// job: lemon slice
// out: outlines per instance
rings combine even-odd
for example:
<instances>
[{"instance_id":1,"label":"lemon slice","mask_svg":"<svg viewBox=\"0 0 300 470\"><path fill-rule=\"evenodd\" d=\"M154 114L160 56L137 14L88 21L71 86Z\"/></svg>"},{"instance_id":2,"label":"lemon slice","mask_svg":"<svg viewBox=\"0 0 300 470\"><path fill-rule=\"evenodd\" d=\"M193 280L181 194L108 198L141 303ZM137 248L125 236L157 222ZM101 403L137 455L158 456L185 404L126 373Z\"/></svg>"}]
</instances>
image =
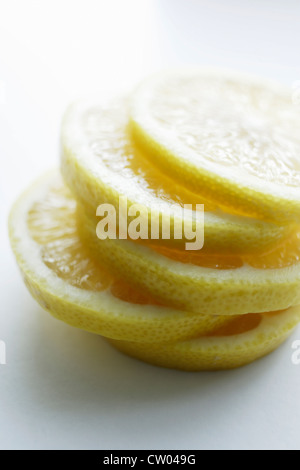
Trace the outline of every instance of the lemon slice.
<instances>
[{"instance_id":1,"label":"lemon slice","mask_svg":"<svg viewBox=\"0 0 300 470\"><path fill-rule=\"evenodd\" d=\"M131 96L131 127L134 138L143 150L150 155L153 162L179 182L194 191L198 192L224 206L249 215L281 222L300 221L300 118L299 111L293 104L290 90L273 83L233 72L206 68L192 68L161 73L144 81Z\"/></svg>"},{"instance_id":2,"label":"lemon slice","mask_svg":"<svg viewBox=\"0 0 300 470\"><path fill-rule=\"evenodd\" d=\"M101 264L96 264L79 237L77 228L76 205L68 190L63 184L60 176L55 170L41 178L26 192L17 201L10 214L9 227L11 243L25 282L31 293L41 306L57 318L73 326L111 338L150 342L169 341L191 337L197 332L207 332L229 320L221 317L187 313L163 306L142 291L137 291L120 279L112 277Z\"/></svg>"},{"instance_id":3,"label":"lemon slice","mask_svg":"<svg viewBox=\"0 0 300 470\"><path fill-rule=\"evenodd\" d=\"M189 252L158 247L147 247L129 240L98 239L96 233L97 217L92 218L82 206L78 205L79 216L81 221L80 228L81 235L93 251L94 257L103 260L112 271L120 274L132 284L142 289L161 301L180 309L196 312L200 310L203 314L232 315L237 315L270 311L276 311L300 304L300 243L299 234L295 233L292 239L271 253L259 256L245 257L234 256L228 257L199 255L195 252Z\"/></svg>"},{"instance_id":4,"label":"lemon slice","mask_svg":"<svg viewBox=\"0 0 300 470\"><path fill-rule=\"evenodd\" d=\"M210 335L172 344L157 344L153 345L122 341L111 340L110 343L119 350L128 355L154 365L188 371L219 370L236 368L250 363L276 349L293 331L300 320L300 307L294 307L280 313L257 315L246 315L233 320L231 325L224 327Z\"/></svg>"},{"instance_id":5,"label":"lemon slice","mask_svg":"<svg viewBox=\"0 0 300 470\"><path fill-rule=\"evenodd\" d=\"M263 251L271 248L289 235L290 227L284 227L243 216L226 213L212 203L207 201L202 194L193 194L162 173L133 146L128 131L128 106L126 97L104 104L95 100L75 103L66 112L62 127L62 171L65 181L72 190L77 199L81 201L91 213L95 214L97 206L102 203L113 204L119 218L119 204L120 196L126 196L128 208L137 203L147 210L150 230L150 211L157 218L170 211L172 205L171 222L171 238L173 234L174 220L181 224L193 220L193 211L188 210L182 215L183 204L192 204L194 210L197 204L205 204L205 251L244 253ZM181 240L160 240L161 244L182 248L187 241L184 236Z\"/></svg>"}]
</instances>

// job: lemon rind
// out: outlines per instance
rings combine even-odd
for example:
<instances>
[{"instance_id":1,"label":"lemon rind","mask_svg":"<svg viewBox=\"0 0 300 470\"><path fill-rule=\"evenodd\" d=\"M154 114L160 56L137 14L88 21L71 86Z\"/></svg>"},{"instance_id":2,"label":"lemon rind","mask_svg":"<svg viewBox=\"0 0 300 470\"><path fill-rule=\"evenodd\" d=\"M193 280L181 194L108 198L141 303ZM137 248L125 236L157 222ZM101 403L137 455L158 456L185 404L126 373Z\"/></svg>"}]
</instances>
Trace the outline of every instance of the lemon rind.
<instances>
[{"instance_id":1,"label":"lemon rind","mask_svg":"<svg viewBox=\"0 0 300 470\"><path fill-rule=\"evenodd\" d=\"M69 284L58 276L42 262L40 255L41 246L31 238L26 220L26 215L34 202L43 198L51 184L61 181L58 172L54 170L41 177L26 191L21 195L12 208L9 218L9 231L11 244L26 285L35 299L39 302L41 306L57 318L73 326L111 338L150 341L173 341L181 337L192 337L197 330L201 332L215 328L218 324L223 322L222 318L208 318L203 315L179 311L175 309L163 306L133 304L117 298L107 290L98 292L88 291Z\"/></svg>"}]
</instances>

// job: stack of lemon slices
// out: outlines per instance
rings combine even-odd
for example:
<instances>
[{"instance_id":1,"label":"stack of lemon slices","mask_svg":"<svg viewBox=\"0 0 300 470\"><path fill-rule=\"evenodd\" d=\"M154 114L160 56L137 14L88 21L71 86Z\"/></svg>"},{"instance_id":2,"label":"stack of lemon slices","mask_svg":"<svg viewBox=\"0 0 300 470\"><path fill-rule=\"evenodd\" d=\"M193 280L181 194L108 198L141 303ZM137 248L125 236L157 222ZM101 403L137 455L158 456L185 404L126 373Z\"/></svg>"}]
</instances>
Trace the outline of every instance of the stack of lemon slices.
<instances>
[{"instance_id":1,"label":"stack of lemon slices","mask_svg":"<svg viewBox=\"0 0 300 470\"><path fill-rule=\"evenodd\" d=\"M300 111L293 105L290 91L276 84L226 71L199 68L163 72L142 82L133 93L106 102L94 100L75 103L66 112L62 126L61 174L56 170L46 174L21 196L12 209L9 221L11 243L27 287L38 302L55 317L73 326L102 335L115 347L129 355L156 365L193 371L227 369L244 365L272 351L289 336L300 320ZM161 221L165 214L170 214L170 237L128 237L128 226L121 237L120 201L125 201L129 212L137 203L140 208L139 221L146 217L151 234L151 213ZM204 247L186 251L187 238L174 236L174 225L195 224L196 208L204 206ZM99 206L115 215L116 236L98 236ZM182 210L189 203L190 211Z\"/></svg>"}]
</instances>

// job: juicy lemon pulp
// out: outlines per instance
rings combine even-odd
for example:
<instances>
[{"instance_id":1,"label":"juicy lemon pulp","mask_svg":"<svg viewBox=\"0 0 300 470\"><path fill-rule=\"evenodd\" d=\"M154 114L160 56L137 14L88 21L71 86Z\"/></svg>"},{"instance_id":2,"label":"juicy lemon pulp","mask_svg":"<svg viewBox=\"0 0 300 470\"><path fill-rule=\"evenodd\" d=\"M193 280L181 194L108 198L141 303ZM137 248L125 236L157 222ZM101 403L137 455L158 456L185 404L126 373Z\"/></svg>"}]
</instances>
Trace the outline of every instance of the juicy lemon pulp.
<instances>
[{"instance_id":1,"label":"juicy lemon pulp","mask_svg":"<svg viewBox=\"0 0 300 470\"><path fill-rule=\"evenodd\" d=\"M281 343L293 329L299 320L300 310L296 308L289 309L284 312L271 312L264 314L248 314L238 317L223 318L188 314L178 311L175 316L179 325L168 317L164 325L164 307L150 304L150 319L141 310L132 316L117 303L105 294L109 289L113 298L119 298L129 303L129 309L148 309L148 305L135 305L147 303L150 299L133 290L122 281L113 279L107 272L99 272L100 266L90 258L88 249L81 240L77 232L78 226L76 205L67 190L60 185L50 185L41 197L40 190L46 181L42 180L33 203L31 193L27 204L25 195L20 200L21 207L15 206L10 219L10 235L16 254L21 256L20 265L29 289L37 300L48 310L61 319L74 326L102 334L117 348L128 354L154 364L188 370L211 370L236 367L250 362L268 353ZM26 232L20 218L23 213L32 243L40 247L37 251L27 241L24 246L20 234L26 238ZM93 310L91 300L94 294L101 307L101 301L109 307L106 311ZM38 256L51 273L48 288L47 283L48 275L32 256ZM28 266L26 261L27 249L20 254L17 249L24 247L28 248ZM187 326L187 322L192 322L186 333L181 332ZM37 272L31 272L35 263ZM72 291L75 287L76 293L72 299ZM173 341L175 328L179 328ZM78 290L83 292L82 300ZM175 340L186 338L185 342ZM149 335L150 328L155 329Z\"/></svg>"},{"instance_id":2,"label":"juicy lemon pulp","mask_svg":"<svg viewBox=\"0 0 300 470\"><path fill-rule=\"evenodd\" d=\"M76 203L65 188L56 188L43 199L45 200L35 203L28 215L28 223L33 238L40 244L44 245L42 252L44 263L60 277L66 280L72 285L92 290L102 290L107 288L115 282L112 277L95 263L87 249L83 244L78 234L76 218ZM243 257L236 256L207 255L194 251L185 251L152 245L152 249L169 258L185 263L217 269L231 269L241 267L244 263L259 269L275 269L290 266L300 261L300 232L297 231L282 245L269 253L262 255ZM117 281L117 286L111 286L112 291L116 296L128 301L135 299L135 303L148 303L150 299L121 282ZM53 211L54 206L57 210ZM155 299L151 300L156 303Z\"/></svg>"},{"instance_id":3,"label":"juicy lemon pulp","mask_svg":"<svg viewBox=\"0 0 300 470\"><path fill-rule=\"evenodd\" d=\"M132 97L119 99L107 104L75 103L66 113L62 130L62 174L76 198L54 173L40 181L17 202L10 216L10 234L13 248L28 288L41 305L55 316L69 324L104 336L121 351L154 364L188 370L211 370L236 367L246 364L270 352L283 342L299 322L300 308L295 306L300 302L299 280L300 276L300 211L299 117L292 108L285 92L258 81L203 70L198 72L159 76L142 84ZM120 213L120 195L127 199L127 208L138 203L141 218L148 216L148 230L152 222L150 215L159 216L160 236L163 231L163 214L170 215L170 233L176 222L190 221L195 229L195 204L205 205L205 242L203 251L188 251L184 249L186 234L178 241L174 232L167 241L97 239L98 204L104 203L114 205L117 230ZM180 210L188 203L189 211Z\"/></svg>"},{"instance_id":4,"label":"juicy lemon pulp","mask_svg":"<svg viewBox=\"0 0 300 470\"><path fill-rule=\"evenodd\" d=\"M58 187L54 187L44 198L34 204L28 214L27 221L31 236L38 243L43 246L41 251L43 262L59 277L74 286L89 290L99 291L107 289L112 282L112 277L104 271L100 270L89 256L77 233L76 218L76 203L65 188Z\"/></svg>"},{"instance_id":5,"label":"juicy lemon pulp","mask_svg":"<svg viewBox=\"0 0 300 470\"><path fill-rule=\"evenodd\" d=\"M152 244L151 246L153 250L169 258L179 262L193 264L198 266L224 270L225 269L233 269L241 267L245 264L258 269L278 269L294 265L300 261L300 232L298 228L288 239L271 251L263 254L243 256L229 255L225 256L221 254L206 254L199 251L185 251L162 247Z\"/></svg>"},{"instance_id":6,"label":"juicy lemon pulp","mask_svg":"<svg viewBox=\"0 0 300 470\"><path fill-rule=\"evenodd\" d=\"M138 304L159 304L156 300L147 295L135 290L129 285L119 279L115 279L111 274L93 260L87 248L79 237L77 223L76 203L66 187L56 186L41 200L34 204L28 214L27 221L32 238L42 246L41 254L43 262L50 269L60 278L72 285L86 290L99 291L109 289L114 296L128 302Z\"/></svg>"},{"instance_id":7,"label":"juicy lemon pulp","mask_svg":"<svg viewBox=\"0 0 300 470\"><path fill-rule=\"evenodd\" d=\"M216 209L216 205L210 202L201 195L196 195L192 193L185 188L175 182L144 157L137 147L133 144L128 127L128 103L124 98L123 102L112 103L108 108L94 108L85 113L82 118L82 125L85 132L88 137L89 145L93 152L109 170L126 177L127 184L135 188L140 188L148 194L148 197L153 196L171 204L178 204L182 206L185 204L205 204L206 210L209 211ZM123 188L126 195L126 187Z\"/></svg>"},{"instance_id":8,"label":"juicy lemon pulp","mask_svg":"<svg viewBox=\"0 0 300 470\"><path fill-rule=\"evenodd\" d=\"M77 220L76 205L69 192L63 185L58 173L54 172L44 176L19 198L13 207L9 219L9 230L12 247L23 275L24 281L30 292L40 305L55 317L75 327L108 337L120 340L146 342L169 342L190 338L196 335L205 334L232 319L216 315L203 315L199 310L195 313L162 305L154 297L143 290L137 290L122 279L120 271L113 278L103 265L103 259L94 260L89 240L85 245L80 236L79 226L83 224L83 220Z\"/></svg>"},{"instance_id":9,"label":"juicy lemon pulp","mask_svg":"<svg viewBox=\"0 0 300 470\"><path fill-rule=\"evenodd\" d=\"M50 191L40 200L33 205L27 216L27 222L32 238L43 247L41 252L43 261L57 276L74 286L88 290L99 291L109 289L113 295L127 302L142 304L152 303L158 305L160 304L153 298L148 297L140 291L134 289L129 285L119 279L115 279L112 275L97 264L91 257L90 253L78 234L78 221L77 205L67 188L59 185L52 187ZM264 315L274 316L281 312L269 312L265 314L246 314L237 317L205 336L227 336L239 334L256 328ZM211 257L207 257L206 265L210 264ZM223 269L229 268L229 264L225 267Z\"/></svg>"},{"instance_id":10,"label":"juicy lemon pulp","mask_svg":"<svg viewBox=\"0 0 300 470\"><path fill-rule=\"evenodd\" d=\"M167 72L150 78L139 85L132 97L131 110L131 131L135 141L158 166L183 185L188 186L196 193L200 187L203 194L226 210L267 220L274 220L280 223L299 221L300 199L300 166L298 157L300 152L299 128L300 122L298 110L292 103L290 90L276 84L226 71L202 68L192 70Z\"/></svg>"},{"instance_id":11,"label":"juicy lemon pulp","mask_svg":"<svg viewBox=\"0 0 300 470\"><path fill-rule=\"evenodd\" d=\"M298 158L300 151L300 140L295 137L299 134L294 134L299 118L291 105L290 100L283 96L276 96L276 102L273 95L265 86L241 83L237 80L216 76L205 77L199 74L194 77L171 77L155 89L159 100L154 97L149 103L149 113L158 124L163 132L171 132L188 148L192 149L196 158L209 160L219 165L240 168L251 175L270 181L296 187L300 187L300 166Z\"/></svg>"},{"instance_id":12,"label":"juicy lemon pulp","mask_svg":"<svg viewBox=\"0 0 300 470\"><path fill-rule=\"evenodd\" d=\"M263 255L253 256L244 256L244 262L249 265L256 268L263 269L273 269L282 268L286 267L291 266L299 262L300 258L300 233L299 228L283 243L272 251Z\"/></svg>"},{"instance_id":13,"label":"juicy lemon pulp","mask_svg":"<svg viewBox=\"0 0 300 470\"><path fill-rule=\"evenodd\" d=\"M192 193L190 185L176 182L168 172L162 172L156 163L156 159L149 161L133 140L128 122L129 118L127 99L111 101L107 105L80 102L70 107L65 115L62 132L62 172L66 183L72 190L76 198L91 214L95 214L98 204L107 203L114 205L118 216L121 196L126 196L129 208L132 204L141 204L144 213L148 214L147 225L150 229L150 216L153 212L160 217L171 212L171 227L175 220L180 223L184 221L182 210L184 205L192 206L193 210L197 210L197 204L204 205L205 215L206 243L206 252L241 253L260 252L275 246L291 231L288 227L240 216L234 215L234 209L226 212L205 197L199 188ZM182 248L185 241L175 239L171 230L171 240L160 239L154 243L162 246ZM184 215L188 221L192 221L192 211L187 211ZM132 218L128 217L128 225Z\"/></svg>"}]
</instances>

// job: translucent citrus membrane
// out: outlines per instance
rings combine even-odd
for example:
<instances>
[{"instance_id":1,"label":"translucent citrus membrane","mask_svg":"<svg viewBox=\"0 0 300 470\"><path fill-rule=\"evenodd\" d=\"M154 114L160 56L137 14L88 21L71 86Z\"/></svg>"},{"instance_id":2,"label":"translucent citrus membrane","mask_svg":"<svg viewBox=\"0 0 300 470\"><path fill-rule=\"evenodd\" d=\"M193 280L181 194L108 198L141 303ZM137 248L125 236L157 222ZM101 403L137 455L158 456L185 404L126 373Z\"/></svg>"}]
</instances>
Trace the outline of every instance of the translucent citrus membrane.
<instances>
[{"instance_id":1,"label":"translucent citrus membrane","mask_svg":"<svg viewBox=\"0 0 300 470\"><path fill-rule=\"evenodd\" d=\"M197 205L204 205L204 211L222 215L222 213L247 216L247 213L242 213L240 208L234 209L219 205L205 197L201 192L195 193L181 183L174 180L155 165L155 157L151 160L146 157L145 151L138 147L138 143L133 139L131 126L128 122L128 106L127 100L113 102L106 108L101 107L87 110L82 119L82 125L88 137L93 153L99 157L109 170L122 175L122 184L126 182L137 191L142 190L144 198L145 193L149 193L149 201L151 196L166 202L171 205L176 204L182 207L186 205L192 206L193 210L197 210ZM224 258L219 263L214 256L208 255L205 260L195 258L194 264L221 269L240 267L244 261L235 256ZM140 240L141 244L152 245L164 248L166 245L159 240ZM284 238L278 238L271 241L272 247L280 245ZM126 184L121 189L126 196ZM250 245L248 252L253 253L253 249ZM178 252L176 255L184 262ZM203 252L207 249L204 245Z\"/></svg>"},{"instance_id":2,"label":"translucent citrus membrane","mask_svg":"<svg viewBox=\"0 0 300 470\"><path fill-rule=\"evenodd\" d=\"M300 168L298 155L300 149L299 130L299 114L292 102L289 91L265 82L247 78L234 73L224 73L220 70L199 69L198 71L174 71L151 78L140 85L132 96L130 117L132 134L136 144L164 171L194 192L200 188L203 195L217 204L226 211L268 220L276 220L279 224L299 219L299 200ZM290 204L290 198L285 199L284 194L293 194L294 200ZM240 185L244 186L245 190L241 191Z\"/></svg>"},{"instance_id":3,"label":"translucent citrus membrane","mask_svg":"<svg viewBox=\"0 0 300 470\"><path fill-rule=\"evenodd\" d=\"M249 218L249 213L241 207L234 208L215 201L194 188L190 189L184 180L178 182L167 175L167 171L164 172L160 167L153 165L156 155L153 155L142 146L137 138L133 136L132 126L128 125L124 134L126 139L130 140L130 147L131 151L128 154L124 153L125 158L124 162L124 166L134 178L139 180L139 183L150 192L161 199L173 204L177 203L182 207L185 205L192 205L195 211L197 204L204 204L204 212L213 212L219 214L228 214L245 217Z\"/></svg>"},{"instance_id":4,"label":"translucent citrus membrane","mask_svg":"<svg viewBox=\"0 0 300 470\"><path fill-rule=\"evenodd\" d=\"M215 254L207 255L201 251L187 251L159 246L155 244L151 245L151 248L157 252L167 257L183 263L188 263L204 267L219 269L233 269L238 268L246 264L258 269L276 269L291 266L299 262L300 258L300 231L299 227L288 239L271 251L263 254L243 256L231 255L225 256L221 254Z\"/></svg>"},{"instance_id":5,"label":"translucent citrus membrane","mask_svg":"<svg viewBox=\"0 0 300 470\"><path fill-rule=\"evenodd\" d=\"M273 181L292 186L300 187L300 167L298 157L300 148L298 136L299 116L291 101L289 94L276 93L262 84L249 84L233 78L225 79L221 74L205 76L198 74L194 76L170 76L157 87L149 104L148 111L152 118L168 136L171 131L176 139L195 152L195 159L205 159L221 165L241 168L250 174L268 181Z\"/></svg>"},{"instance_id":6,"label":"translucent citrus membrane","mask_svg":"<svg viewBox=\"0 0 300 470\"><path fill-rule=\"evenodd\" d=\"M142 188L143 192L147 191L150 195L172 204L178 204L182 206L185 204L205 204L205 211L213 211L217 210L217 205L205 198L200 194L194 194L187 188L177 183L160 170L146 158L143 154L134 144L131 138L131 134L128 122L128 104L126 99L110 103L109 107L101 107L88 110L82 117L82 125L86 134L89 138L90 146L94 154L99 156L108 169L118 174L122 174L125 183L126 179L130 187ZM125 195L126 193L126 186L123 189Z\"/></svg>"},{"instance_id":7,"label":"translucent citrus membrane","mask_svg":"<svg viewBox=\"0 0 300 470\"><path fill-rule=\"evenodd\" d=\"M151 159L147 158L147 153L139 145L137 140L133 138L132 127L128 122L128 105L127 100L123 98L123 103L119 101L113 102L106 108L102 107L91 109L82 116L82 125L89 139L91 148L94 154L99 156L108 169L118 174L122 174L124 182L127 181L131 187L141 188L152 196L172 204L185 205L192 205L195 211L197 204L204 205L204 211L209 212L224 213L247 216L248 214L239 208L229 208L207 198L199 191L192 191L182 182L177 182L155 165L155 158ZM122 189L126 195L126 186Z\"/></svg>"},{"instance_id":8,"label":"translucent citrus membrane","mask_svg":"<svg viewBox=\"0 0 300 470\"><path fill-rule=\"evenodd\" d=\"M35 203L29 212L27 221L32 238L42 246L42 259L46 266L71 285L87 290L98 291L109 289L114 296L124 301L139 304L158 304L156 300L141 292L134 290L131 286L119 279L116 279L91 258L87 248L82 242L78 234L76 211L76 204L66 188L56 186L40 201Z\"/></svg>"}]
</instances>

